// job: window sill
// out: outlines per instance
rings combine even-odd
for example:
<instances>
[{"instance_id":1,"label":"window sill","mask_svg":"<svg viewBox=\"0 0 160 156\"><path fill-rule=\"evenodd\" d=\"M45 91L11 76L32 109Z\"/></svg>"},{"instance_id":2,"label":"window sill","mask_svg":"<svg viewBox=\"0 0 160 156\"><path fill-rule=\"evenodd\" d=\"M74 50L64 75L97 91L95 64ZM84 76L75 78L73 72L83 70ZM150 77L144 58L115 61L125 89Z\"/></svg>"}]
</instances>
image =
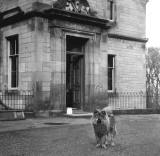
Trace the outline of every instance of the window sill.
<instances>
[{"instance_id":1,"label":"window sill","mask_svg":"<svg viewBox=\"0 0 160 156\"><path fill-rule=\"evenodd\" d=\"M5 94L9 94L7 95L12 94L18 94L19 93L18 88L13 88L15 89L11 89L5 90Z\"/></svg>"}]
</instances>

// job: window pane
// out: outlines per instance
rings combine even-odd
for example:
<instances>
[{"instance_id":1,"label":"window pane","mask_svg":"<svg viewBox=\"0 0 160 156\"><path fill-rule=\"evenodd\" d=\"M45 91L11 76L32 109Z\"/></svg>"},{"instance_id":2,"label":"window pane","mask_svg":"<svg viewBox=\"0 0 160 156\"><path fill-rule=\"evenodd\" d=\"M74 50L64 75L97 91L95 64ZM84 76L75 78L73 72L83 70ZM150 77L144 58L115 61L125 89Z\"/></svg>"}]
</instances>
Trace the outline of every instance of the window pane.
<instances>
[{"instance_id":1,"label":"window pane","mask_svg":"<svg viewBox=\"0 0 160 156\"><path fill-rule=\"evenodd\" d=\"M11 86L12 88L16 88L17 86L17 72L16 71L12 71L11 74Z\"/></svg>"},{"instance_id":2,"label":"window pane","mask_svg":"<svg viewBox=\"0 0 160 156\"><path fill-rule=\"evenodd\" d=\"M10 55L14 55L15 53L15 44L14 40L10 40Z\"/></svg>"},{"instance_id":3,"label":"window pane","mask_svg":"<svg viewBox=\"0 0 160 156\"><path fill-rule=\"evenodd\" d=\"M10 55L18 54L18 36L12 36L14 37L9 37L8 40L10 43L10 48L9 46L10 51Z\"/></svg>"},{"instance_id":4,"label":"window pane","mask_svg":"<svg viewBox=\"0 0 160 156\"><path fill-rule=\"evenodd\" d=\"M111 1L110 4L110 19L113 20L113 1Z\"/></svg>"},{"instance_id":5,"label":"window pane","mask_svg":"<svg viewBox=\"0 0 160 156\"><path fill-rule=\"evenodd\" d=\"M12 58L11 56L11 86L13 87L17 87L17 86L18 82L17 84L18 80L18 57L17 56L13 56Z\"/></svg>"},{"instance_id":6,"label":"window pane","mask_svg":"<svg viewBox=\"0 0 160 156\"><path fill-rule=\"evenodd\" d=\"M18 86L18 48L19 50L18 45L19 47L18 42L18 35L13 36L9 37L8 36L9 47L9 51L10 57L9 55L10 68L11 70L9 74L10 80L10 87L13 88L17 88Z\"/></svg>"},{"instance_id":7,"label":"window pane","mask_svg":"<svg viewBox=\"0 0 160 156\"><path fill-rule=\"evenodd\" d=\"M108 67L114 67L114 55L108 55Z\"/></svg>"},{"instance_id":8,"label":"window pane","mask_svg":"<svg viewBox=\"0 0 160 156\"><path fill-rule=\"evenodd\" d=\"M114 77L115 63L115 55L108 55L108 90L114 90L114 84L115 82L114 83L115 77Z\"/></svg>"},{"instance_id":9,"label":"window pane","mask_svg":"<svg viewBox=\"0 0 160 156\"><path fill-rule=\"evenodd\" d=\"M16 71L17 69L17 57L13 56L15 57L11 57L11 69L12 71Z\"/></svg>"},{"instance_id":10,"label":"window pane","mask_svg":"<svg viewBox=\"0 0 160 156\"><path fill-rule=\"evenodd\" d=\"M87 40L83 38L71 36L68 36L67 34L66 39L66 51L73 52L83 52L83 48Z\"/></svg>"},{"instance_id":11,"label":"window pane","mask_svg":"<svg viewBox=\"0 0 160 156\"><path fill-rule=\"evenodd\" d=\"M108 69L108 90L112 90L113 86L112 88L112 70L114 69Z\"/></svg>"},{"instance_id":12,"label":"window pane","mask_svg":"<svg viewBox=\"0 0 160 156\"><path fill-rule=\"evenodd\" d=\"M14 53L18 54L19 53L19 49L18 38L16 38L15 43L16 47L15 50L16 52Z\"/></svg>"}]
</instances>

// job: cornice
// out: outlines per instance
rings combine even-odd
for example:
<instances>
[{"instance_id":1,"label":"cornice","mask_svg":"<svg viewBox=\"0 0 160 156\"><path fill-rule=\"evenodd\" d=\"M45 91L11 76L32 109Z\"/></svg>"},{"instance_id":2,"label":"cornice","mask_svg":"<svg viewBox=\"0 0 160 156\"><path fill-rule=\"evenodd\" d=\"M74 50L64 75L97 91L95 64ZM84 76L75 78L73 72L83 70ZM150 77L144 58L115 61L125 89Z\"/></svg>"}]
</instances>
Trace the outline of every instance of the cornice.
<instances>
[{"instance_id":1,"label":"cornice","mask_svg":"<svg viewBox=\"0 0 160 156\"><path fill-rule=\"evenodd\" d=\"M110 38L123 39L124 40L133 41L145 43L149 40L146 38L140 38L129 36L119 34L115 34L109 33L108 36Z\"/></svg>"},{"instance_id":2,"label":"cornice","mask_svg":"<svg viewBox=\"0 0 160 156\"><path fill-rule=\"evenodd\" d=\"M83 24L92 25L99 27L105 28L109 28L113 26L114 22L112 21L96 17L84 14L76 13L78 12L73 12L55 8L47 7L45 4L44 7L38 3L34 4L33 5L33 10L29 12L24 13L21 9L20 7L17 7L6 11L2 13L0 13L0 27L3 27L9 25L34 17L39 17L46 18L52 20L57 19L61 19L65 21L67 21L79 23Z\"/></svg>"}]
</instances>

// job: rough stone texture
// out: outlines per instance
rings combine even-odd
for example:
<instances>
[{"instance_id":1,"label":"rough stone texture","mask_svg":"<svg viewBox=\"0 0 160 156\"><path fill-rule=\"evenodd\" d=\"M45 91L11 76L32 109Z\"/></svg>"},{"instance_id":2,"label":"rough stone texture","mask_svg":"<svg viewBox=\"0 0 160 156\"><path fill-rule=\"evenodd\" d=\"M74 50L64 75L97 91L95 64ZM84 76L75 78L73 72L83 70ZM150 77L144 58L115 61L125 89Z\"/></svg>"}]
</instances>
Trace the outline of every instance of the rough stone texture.
<instances>
[{"instance_id":1,"label":"rough stone texture","mask_svg":"<svg viewBox=\"0 0 160 156\"><path fill-rule=\"evenodd\" d=\"M134 37L145 38L145 34L146 26L145 28L146 21L145 23L146 17L146 0L116 0L116 20L117 20L116 25L114 28L109 31L110 32L117 34L121 34L130 36Z\"/></svg>"},{"instance_id":2,"label":"rough stone texture","mask_svg":"<svg viewBox=\"0 0 160 156\"><path fill-rule=\"evenodd\" d=\"M33 54L35 50L35 42L34 44L35 39L35 35L34 31L31 30L30 23L34 22L33 21L33 19L30 19L30 20L22 22L18 24L1 28L2 34L2 43L3 41L2 48L2 61L3 59L2 68L3 66L2 73L2 79L1 84L3 85L8 84L8 61L7 42L6 37L17 34L19 35L19 89L24 89L26 90L31 89L32 80L33 80L32 76L32 72L34 72L35 71L34 66L34 59Z\"/></svg>"},{"instance_id":3,"label":"rough stone texture","mask_svg":"<svg viewBox=\"0 0 160 156\"><path fill-rule=\"evenodd\" d=\"M116 0L116 21L117 19L116 25L113 29L109 30L113 33L118 33L132 36L137 37L145 37L145 24L146 4L146 0L126 0L120 1L122 0ZM0 11L4 12L2 11L8 10L14 7L19 6L21 7L23 11L27 12L32 10L32 3L35 2L40 2L52 5L52 3L56 1L56 0L10 0L1 0L3 1L1 7L0 6ZM91 8L97 12L97 14L96 16L100 18L110 18L108 17L109 13L108 10L109 10L107 6L108 6L106 0L88 0L89 4L90 4Z\"/></svg>"},{"instance_id":4,"label":"rough stone texture","mask_svg":"<svg viewBox=\"0 0 160 156\"><path fill-rule=\"evenodd\" d=\"M112 54L116 56L116 88L117 92L138 92L140 91L145 92L145 54L144 43L140 43L132 41L128 41L117 39L113 39L109 38L107 44L107 52L108 54Z\"/></svg>"}]
</instances>

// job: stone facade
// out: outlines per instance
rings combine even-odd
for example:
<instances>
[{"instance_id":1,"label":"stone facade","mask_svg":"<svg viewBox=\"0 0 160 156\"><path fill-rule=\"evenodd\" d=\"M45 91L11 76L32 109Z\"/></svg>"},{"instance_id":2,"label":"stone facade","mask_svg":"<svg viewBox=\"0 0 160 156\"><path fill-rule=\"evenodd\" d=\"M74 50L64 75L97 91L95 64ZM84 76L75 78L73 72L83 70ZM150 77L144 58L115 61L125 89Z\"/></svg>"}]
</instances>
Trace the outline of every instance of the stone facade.
<instances>
[{"instance_id":1,"label":"stone facade","mask_svg":"<svg viewBox=\"0 0 160 156\"><path fill-rule=\"evenodd\" d=\"M62 11L58 15L53 13L54 8L51 7L57 0L1 0L2 6L1 4L0 10L3 23L0 27L0 42L1 64L0 85L3 90L8 84L8 77L10 76L8 73L8 59L7 42L6 37L18 34L19 44L19 68L18 89L26 90L30 90L39 86L38 98L43 103L49 103L49 109L60 110L66 110L66 64L67 60L66 55L66 37L69 36L85 39L84 50L84 61L83 83L81 87L81 109L86 110L91 110L95 108L95 104L101 107L108 105L107 95L108 83L108 64L107 60L109 55L115 55L115 82L113 92L146 92L145 81L145 45L146 41L145 36L145 30L146 0L118 0L114 1L114 15L113 19L109 19L110 13L109 1L105 0L88 0L90 8L95 11L95 16L91 18L85 15L81 15L80 13L67 13L73 18L71 19L67 16L65 19ZM8 18L11 16L15 16L16 12L9 13L5 11L12 10L17 7L19 7L23 13L18 21ZM144 103L140 107L138 108L146 108ZM100 89L102 96L98 94ZM54 14L55 17L50 17ZM96 21L94 25L94 20Z\"/></svg>"}]
</instances>

